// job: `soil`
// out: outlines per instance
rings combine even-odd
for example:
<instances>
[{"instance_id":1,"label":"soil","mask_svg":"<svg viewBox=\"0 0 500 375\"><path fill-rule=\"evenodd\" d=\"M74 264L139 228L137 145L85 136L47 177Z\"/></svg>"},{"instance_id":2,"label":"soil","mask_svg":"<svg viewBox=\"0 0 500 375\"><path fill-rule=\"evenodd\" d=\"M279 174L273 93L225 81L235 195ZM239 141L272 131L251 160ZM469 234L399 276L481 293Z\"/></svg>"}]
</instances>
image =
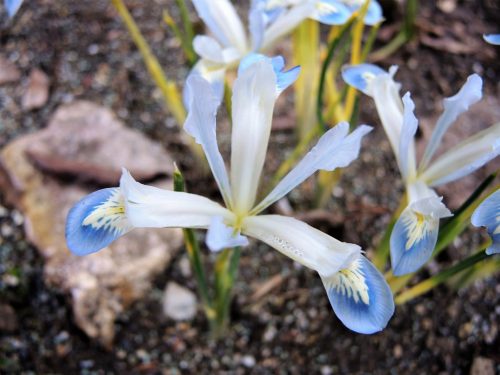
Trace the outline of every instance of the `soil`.
<instances>
[{"instance_id":1,"label":"soil","mask_svg":"<svg viewBox=\"0 0 500 375\"><path fill-rule=\"evenodd\" d=\"M4 197L0 198L0 373L110 374L115 373L175 374L183 373L326 374L348 373L401 374L468 374L475 359L481 357L500 373L499 335L500 293L500 275L484 278L457 292L444 285L398 308L387 328L381 333L368 336L356 334L343 327L331 310L319 278L315 273L299 266L261 243L254 243L243 252L232 312L232 330L217 344L209 340L206 323L201 310L192 322L176 322L163 316L161 301L164 287L169 279L195 290L194 280L182 269L186 257L182 252L156 282L149 295L132 306L116 323L117 334L114 347L108 351L87 338L74 324L67 296L43 283L43 260L24 237L22 214L5 205ZM72 1L27 0L12 23L0 14L0 52L21 70L22 81L0 86L0 148L16 137L43 128L57 105L77 99L87 99L110 107L128 125L161 142L184 171L189 190L219 200L214 180L200 174L197 164L182 141L174 120L162 106L160 93L156 90L143 66L141 58L114 10L106 0ZM499 32L500 6L494 1L448 1L421 1L417 37L383 62L384 66L399 64L398 78L416 101L418 116L434 116L438 111L442 97L452 95L473 71L484 77L486 95L500 96L500 49L482 43L481 33ZM370 141L365 143L360 159L347 169L325 212L338 216L333 220L319 219L314 225L344 241L358 243L369 253L378 242L402 191L398 170L381 127L377 126ZM167 6L176 15L170 0L147 2L131 0L126 2L169 77L181 83L187 72L179 46L162 22L160 9ZM42 69L50 78L50 98L40 110L23 111L19 104L32 68ZM423 278L464 256L482 241L479 232L471 230L417 276ZM293 131L284 129L273 132L266 172L269 177L296 142ZM304 187L291 193L289 199L293 208L307 207L311 194L312 182L306 182ZM250 296L264 283L274 277L280 280L275 288L255 302ZM396 10L386 8L387 23L380 35L387 39L395 28ZM367 123L378 124L370 101L362 100L362 119ZM228 136L222 136L222 148L228 150ZM287 106L278 115L287 117ZM459 50L456 44L471 47Z\"/></svg>"}]
</instances>

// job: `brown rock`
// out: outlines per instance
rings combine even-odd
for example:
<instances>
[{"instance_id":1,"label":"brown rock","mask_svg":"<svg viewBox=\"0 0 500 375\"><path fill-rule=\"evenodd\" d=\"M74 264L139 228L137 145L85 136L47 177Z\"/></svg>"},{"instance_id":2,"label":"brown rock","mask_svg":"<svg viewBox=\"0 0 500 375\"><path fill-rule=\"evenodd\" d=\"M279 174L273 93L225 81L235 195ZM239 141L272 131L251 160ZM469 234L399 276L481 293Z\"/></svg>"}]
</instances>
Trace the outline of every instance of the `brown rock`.
<instances>
[{"instance_id":1,"label":"brown rock","mask_svg":"<svg viewBox=\"0 0 500 375\"><path fill-rule=\"evenodd\" d=\"M474 358L472 366L471 365L470 375L494 375L495 373L495 368L494 361L491 359L486 358L482 357L478 357Z\"/></svg>"},{"instance_id":2,"label":"brown rock","mask_svg":"<svg viewBox=\"0 0 500 375\"><path fill-rule=\"evenodd\" d=\"M70 174L97 181L104 184L116 185L119 180L122 167L126 167L137 180L150 179L160 174L171 174L173 162L161 145L148 139L138 131L126 128L115 116L112 111L102 106L86 101L77 101L70 104L61 106L52 117L47 128L29 144L27 150L29 155L39 167L50 172Z\"/></svg>"},{"instance_id":3,"label":"brown rock","mask_svg":"<svg viewBox=\"0 0 500 375\"><path fill-rule=\"evenodd\" d=\"M73 256L66 247L64 235L65 219L69 208L78 200L91 191L82 187L65 185L52 176L43 175L30 161L25 151L29 145L41 143L41 139L46 139L46 132L42 131L18 139L6 146L0 153L0 190L25 216L25 230L29 239L39 250L46 262L44 272L46 281L71 295L75 320L81 329L89 336L98 340L105 346L111 346L114 334L114 320L129 304L144 295L151 286L151 281L158 273L163 271L182 242L182 233L177 230L156 230L136 229L100 252L86 257ZM171 181L163 180L162 185L170 185ZM122 147L126 150L131 149L125 142ZM130 160L132 155L119 153ZM73 133L75 139L80 135Z\"/></svg>"},{"instance_id":4,"label":"brown rock","mask_svg":"<svg viewBox=\"0 0 500 375\"><path fill-rule=\"evenodd\" d=\"M8 83L17 82L20 78L21 75L17 67L4 57L5 56L0 55L0 85L2 85Z\"/></svg>"},{"instance_id":5,"label":"brown rock","mask_svg":"<svg viewBox=\"0 0 500 375\"><path fill-rule=\"evenodd\" d=\"M14 309L10 305L6 304L0 304L0 332L12 332L18 330L18 320Z\"/></svg>"},{"instance_id":6,"label":"brown rock","mask_svg":"<svg viewBox=\"0 0 500 375\"><path fill-rule=\"evenodd\" d=\"M28 86L22 97L21 103L23 109L28 110L37 109L43 107L46 103L48 99L49 95L49 86L50 82L48 76L44 72L39 69L34 68L31 72L29 78Z\"/></svg>"}]
</instances>

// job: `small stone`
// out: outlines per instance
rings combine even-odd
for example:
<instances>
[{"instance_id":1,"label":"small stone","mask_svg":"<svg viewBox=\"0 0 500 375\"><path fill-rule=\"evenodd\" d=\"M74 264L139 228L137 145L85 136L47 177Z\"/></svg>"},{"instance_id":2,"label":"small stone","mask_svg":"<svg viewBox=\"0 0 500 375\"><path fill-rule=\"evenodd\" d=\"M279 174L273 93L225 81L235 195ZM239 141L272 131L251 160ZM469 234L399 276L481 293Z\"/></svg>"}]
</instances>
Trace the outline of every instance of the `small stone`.
<instances>
[{"instance_id":1,"label":"small stone","mask_svg":"<svg viewBox=\"0 0 500 375\"><path fill-rule=\"evenodd\" d=\"M491 359L483 357L476 357L473 361L470 372L470 375L493 375L495 374L494 361Z\"/></svg>"},{"instance_id":2,"label":"small stone","mask_svg":"<svg viewBox=\"0 0 500 375\"><path fill-rule=\"evenodd\" d=\"M245 355L241 358L241 362L243 365L244 366L248 368L251 368L255 366L256 362L255 358L251 355Z\"/></svg>"},{"instance_id":3,"label":"small stone","mask_svg":"<svg viewBox=\"0 0 500 375\"><path fill-rule=\"evenodd\" d=\"M12 332L18 330L18 322L16 314L14 309L10 305L6 304L0 304L0 332Z\"/></svg>"},{"instance_id":4,"label":"small stone","mask_svg":"<svg viewBox=\"0 0 500 375\"><path fill-rule=\"evenodd\" d=\"M193 319L196 314L197 306L197 302L195 294L188 289L174 282L168 282L164 295L163 304L163 310L165 315L177 321L188 320Z\"/></svg>"},{"instance_id":5,"label":"small stone","mask_svg":"<svg viewBox=\"0 0 500 375\"><path fill-rule=\"evenodd\" d=\"M397 344L394 346L393 353L394 357L397 359L401 358L403 354L403 349L401 345Z\"/></svg>"},{"instance_id":6,"label":"small stone","mask_svg":"<svg viewBox=\"0 0 500 375\"><path fill-rule=\"evenodd\" d=\"M50 82L48 76L44 72L39 69L34 68L30 74L28 86L24 94L23 94L21 102L23 109L28 110L37 109L43 107L46 103L48 99L49 95L49 84Z\"/></svg>"},{"instance_id":7,"label":"small stone","mask_svg":"<svg viewBox=\"0 0 500 375\"><path fill-rule=\"evenodd\" d=\"M191 264L187 256L183 256L180 260L179 262L179 266L182 276L188 278L192 276Z\"/></svg>"},{"instance_id":8,"label":"small stone","mask_svg":"<svg viewBox=\"0 0 500 375\"><path fill-rule=\"evenodd\" d=\"M0 55L0 85L8 83L16 82L20 79L21 75L17 67L4 57L5 56Z\"/></svg>"}]
</instances>

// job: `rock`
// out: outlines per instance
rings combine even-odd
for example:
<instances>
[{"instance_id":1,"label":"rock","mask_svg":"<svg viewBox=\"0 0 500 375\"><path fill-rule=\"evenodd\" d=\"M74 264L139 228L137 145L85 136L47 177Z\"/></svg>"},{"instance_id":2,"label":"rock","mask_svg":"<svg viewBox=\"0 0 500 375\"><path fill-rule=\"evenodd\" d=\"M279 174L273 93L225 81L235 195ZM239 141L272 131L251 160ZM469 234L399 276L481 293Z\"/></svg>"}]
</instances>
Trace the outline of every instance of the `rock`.
<instances>
[{"instance_id":1,"label":"rock","mask_svg":"<svg viewBox=\"0 0 500 375\"><path fill-rule=\"evenodd\" d=\"M46 103L48 99L49 95L49 84L50 82L48 76L44 72L39 69L34 68L31 72L29 78L28 86L22 97L21 103L23 110L28 110L37 109L43 107Z\"/></svg>"},{"instance_id":2,"label":"rock","mask_svg":"<svg viewBox=\"0 0 500 375\"><path fill-rule=\"evenodd\" d=\"M163 302L163 310L165 315L177 321L190 320L195 317L197 308L197 300L195 294L188 289L181 286L174 282L168 282L164 295Z\"/></svg>"},{"instance_id":3,"label":"rock","mask_svg":"<svg viewBox=\"0 0 500 375\"><path fill-rule=\"evenodd\" d=\"M180 230L172 230L136 229L98 253L83 257L74 256L67 249L64 236L65 220L68 211L73 204L91 191L85 187L69 185L58 180L55 176L42 173L27 157L26 150L30 145L37 144L46 139L46 130L19 138L6 146L0 153L0 191L8 201L24 214L24 226L27 237L34 244L45 259L44 276L46 282L71 296L72 306L76 324L89 336L96 339L106 347L110 347L114 336L114 320L126 307L149 291L152 279L158 274L163 271L182 244L182 235ZM130 152L121 151L116 153L131 161L133 157L130 153L134 148L123 142L122 147ZM172 184L170 180L163 179L159 184L165 187ZM79 138L78 130L74 130L73 137ZM83 158L82 154L74 154L79 158ZM118 131L116 136L121 137Z\"/></svg>"},{"instance_id":4,"label":"rock","mask_svg":"<svg viewBox=\"0 0 500 375\"><path fill-rule=\"evenodd\" d=\"M438 156L451 149L456 145L482 130L498 122L500 117L500 100L492 96L485 96L481 101L474 105L466 112L462 114L446 133L433 160ZM439 187L438 193L444 196L444 200L447 206L451 209L455 209L459 207L489 174L500 168L500 160L497 158L472 174L463 178ZM437 115L432 118L423 118L420 122L420 127L422 131L422 138L417 144L418 155L422 155L433 131L438 118L441 113L440 110Z\"/></svg>"},{"instance_id":5,"label":"rock","mask_svg":"<svg viewBox=\"0 0 500 375\"><path fill-rule=\"evenodd\" d=\"M0 85L16 82L20 79L21 75L17 67L4 57L5 56L0 55Z\"/></svg>"},{"instance_id":6,"label":"rock","mask_svg":"<svg viewBox=\"0 0 500 375\"><path fill-rule=\"evenodd\" d=\"M494 375L495 373L495 367L494 362L492 359L481 357L475 357L472 364L470 372L470 375Z\"/></svg>"},{"instance_id":7,"label":"rock","mask_svg":"<svg viewBox=\"0 0 500 375\"><path fill-rule=\"evenodd\" d=\"M104 184L118 184L122 167L126 167L137 180L151 179L160 174L171 174L173 162L161 145L152 141L139 132L125 127L108 108L86 101L77 101L70 104L61 106L52 117L47 128L28 146L28 154L40 168L51 172L75 175Z\"/></svg>"},{"instance_id":8,"label":"rock","mask_svg":"<svg viewBox=\"0 0 500 375\"><path fill-rule=\"evenodd\" d=\"M0 304L0 332L15 332L18 328L18 321L15 310L11 306L7 304Z\"/></svg>"}]
</instances>

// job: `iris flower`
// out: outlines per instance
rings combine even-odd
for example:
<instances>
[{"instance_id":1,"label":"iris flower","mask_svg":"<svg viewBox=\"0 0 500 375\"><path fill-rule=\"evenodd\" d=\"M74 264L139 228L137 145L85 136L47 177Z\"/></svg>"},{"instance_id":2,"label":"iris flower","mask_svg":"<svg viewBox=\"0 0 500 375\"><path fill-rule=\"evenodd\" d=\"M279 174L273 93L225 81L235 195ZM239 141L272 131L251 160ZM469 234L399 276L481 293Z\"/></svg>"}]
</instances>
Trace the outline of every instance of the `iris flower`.
<instances>
[{"instance_id":1,"label":"iris flower","mask_svg":"<svg viewBox=\"0 0 500 375\"><path fill-rule=\"evenodd\" d=\"M419 122L413 114L414 104L408 92L401 98L399 94L400 84L395 82L393 77L398 67L391 67L389 73L371 63L344 67L342 74L345 81L373 98L380 118L398 163L406 188L408 204L397 221L391 234L390 245L392 269L395 275L402 275L416 271L431 257L437 241L439 228L439 219L453 215L434 191L435 187L454 181L471 173L496 157L500 152L500 124L496 124L468 138L433 160L434 155L445 133L458 117L482 97L482 80L476 73L468 77L467 81L457 94L444 100L444 110L437 122L422 158L417 167L414 139Z\"/></svg>"},{"instance_id":2,"label":"iris flower","mask_svg":"<svg viewBox=\"0 0 500 375\"><path fill-rule=\"evenodd\" d=\"M249 36L235 9L229 0L193 0L194 6L199 16L207 26L212 36L202 35L196 36L193 41L194 50L201 58L195 65L190 74L200 74L213 85L217 95L222 97L225 72L229 68L238 66L241 59L250 53L267 51L282 37L288 34L307 18L311 18L330 25L337 25L345 23L354 11L363 4L363 0L253 0L249 14L248 24ZM374 24L382 20L382 11L377 1L372 0L365 19L365 23ZM185 105L190 105L185 94Z\"/></svg>"},{"instance_id":3,"label":"iris flower","mask_svg":"<svg viewBox=\"0 0 500 375\"><path fill-rule=\"evenodd\" d=\"M492 240L492 245L486 249L486 254L490 255L500 253L500 190L497 190L481 203L474 212L471 218L471 221L474 226L479 227L483 226L487 228L489 234Z\"/></svg>"},{"instance_id":4,"label":"iris flower","mask_svg":"<svg viewBox=\"0 0 500 375\"><path fill-rule=\"evenodd\" d=\"M6 9L9 16L9 17L13 17L16 14L23 2L23 0L4 0L4 5Z\"/></svg>"},{"instance_id":5,"label":"iris flower","mask_svg":"<svg viewBox=\"0 0 500 375\"><path fill-rule=\"evenodd\" d=\"M72 208L67 218L66 237L69 248L77 255L84 255L98 251L135 227L150 227L159 228L172 227L208 229L206 244L214 252L224 248L247 245L249 236L260 240L292 259L318 272L322 280L335 313L348 328L361 333L374 333L385 327L394 310L394 305L391 292L383 277L363 255L358 245L341 242L297 219L287 216L259 214L265 209L289 192L319 169L332 170L349 165L358 156L362 139L372 128L362 125L349 135L348 123L340 123L322 136L316 145L283 179L265 198L257 203L256 195L270 136L273 108L279 93L296 79L296 73L277 68L272 59L259 55L251 55L241 64L232 94L232 125L231 170L228 174L216 141L216 114L219 102L209 83L200 76L192 76L187 80L190 108L184 128L202 146L226 207L196 194L164 190L139 183L124 169L119 187L100 190L84 198Z\"/></svg>"}]
</instances>

